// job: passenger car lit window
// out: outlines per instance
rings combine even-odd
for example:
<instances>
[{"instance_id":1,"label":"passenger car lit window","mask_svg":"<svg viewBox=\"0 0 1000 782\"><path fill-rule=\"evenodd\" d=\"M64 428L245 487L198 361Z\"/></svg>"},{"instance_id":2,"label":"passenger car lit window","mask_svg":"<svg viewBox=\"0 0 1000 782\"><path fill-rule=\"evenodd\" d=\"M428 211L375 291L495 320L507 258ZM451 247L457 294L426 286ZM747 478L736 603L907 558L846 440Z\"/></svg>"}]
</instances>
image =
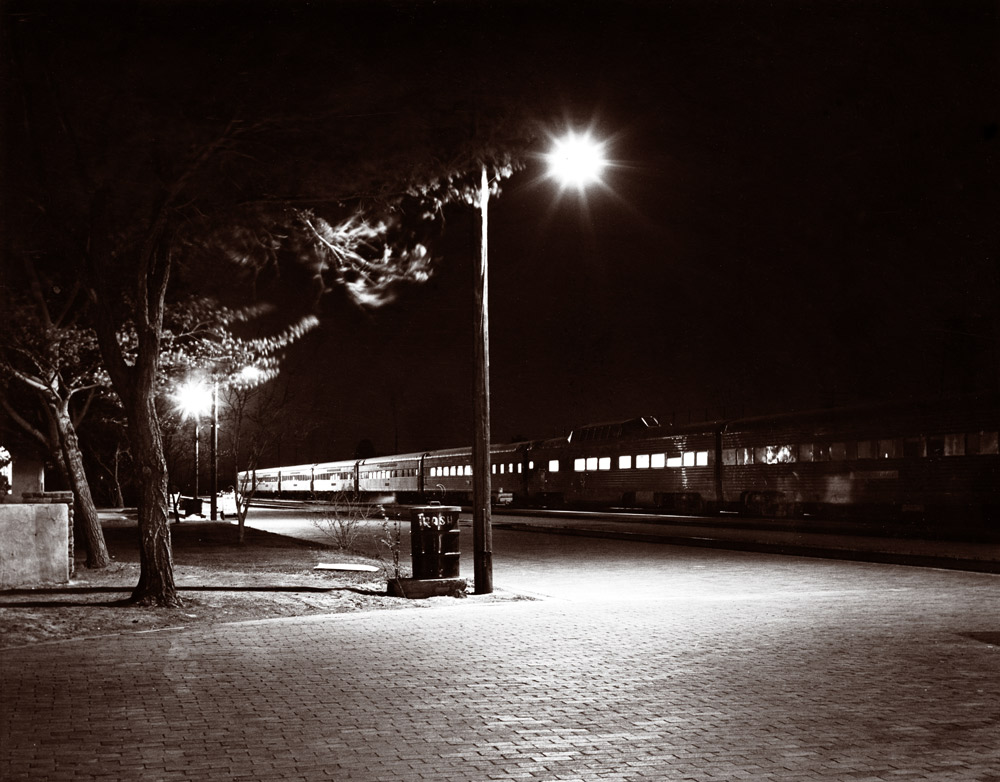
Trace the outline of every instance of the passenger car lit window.
<instances>
[{"instance_id":1,"label":"passenger car lit window","mask_svg":"<svg viewBox=\"0 0 1000 782\"><path fill-rule=\"evenodd\" d=\"M641 454L636 456L636 468L641 469L648 469L650 464L650 458L648 454Z\"/></svg>"},{"instance_id":2,"label":"passenger car lit window","mask_svg":"<svg viewBox=\"0 0 1000 782\"><path fill-rule=\"evenodd\" d=\"M598 462L598 470L611 470L611 457L601 457Z\"/></svg>"},{"instance_id":3,"label":"passenger car lit window","mask_svg":"<svg viewBox=\"0 0 1000 782\"><path fill-rule=\"evenodd\" d=\"M695 465L695 456L694 452L688 451L683 454L683 466L690 467Z\"/></svg>"},{"instance_id":4,"label":"passenger car lit window","mask_svg":"<svg viewBox=\"0 0 1000 782\"><path fill-rule=\"evenodd\" d=\"M683 463L683 456L674 456L667 459L667 468L680 468Z\"/></svg>"},{"instance_id":5,"label":"passenger car lit window","mask_svg":"<svg viewBox=\"0 0 1000 782\"><path fill-rule=\"evenodd\" d=\"M574 470L577 472L581 472L585 471L586 467L586 460L583 458L578 458L574 460Z\"/></svg>"},{"instance_id":6,"label":"passenger car lit window","mask_svg":"<svg viewBox=\"0 0 1000 782\"><path fill-rule=\"evenodd\" d=\"M620 455L618 459L618 465L619 469L630 469L632 465L632 455Z\"/></svg>"},{"instance_id":7,"label":"passenger car lit window","mask_svg":"<svg viewBox=\"0 0 1000 782\"><path fill-rule=\"evenodd\" d=\"M598 470L598 457L588 457L586 460L586 470Z\"/></svg>"},{"instance_id":8,"label":"passenger car lit window","mask_svg":"<svg viewBox=\"0 0 1000 782\"><path fill-rule=\"evenodd\" d=\"M963 434L951 434L944 437L944 455L949 456L960 456L965 454L965 438Z\"/></svg>"},{"instance_id":9,"label":"passenger car lit window","mask_svg":"<svg viewBox=\"0 0 1000 782\"><path fill-rule=\"evenodd\" d=\"M709 451L700 451L696 453L696 466L708 466L709 456Z\"/></svg>"},{"instance_id":10,"label":"passenger car lit window","mask_svg":"<svg viewBox=\"0 0 1000 782\"><path fill-rule=\"evenodd\" d=\"M656 454L651 454L651 467L653 468L660 469L665 467L666 461L665 454L661 453Z\"/></svg>"},{"instance_id":11,"label":"passenger car lit window","mask_svg":"<svg viewBox=\"0 0 1000 782\"><path fill-rule=\"evenodd\" d=\"M899 458L903 452L902 440L896 439L878 440L878 458L883 459L892 459Z\"/></svg>"},{"instance_id":12,"label":"passenger car lit window","mask_svg":"<svg viewBox=\"0 0 1000 782\"><path fill-rule=\"evenodd\" d=\"M550 460L548 467L549 472L558 472L560 468L559 460Z\"/></svg>"},{"instance_id":13,"label":"passenger car lit window","mask_svg":"<svg viewBox=\"0 0 1000 782\"><path fill-rule=\"evenodd\" d=\"M969 455L993 455L997 454L997 447L998 443L997 432L973 432L966 435L966 453Z\"/></svg>"},{"instance_id":14,"label":"passenger car lit window","mask_svg":"<svg viewBox=\"0 0 1000 782\"><path fill-rule=\"evenodd\" d=\"M765 456L766 463L773 464L792 463L796 461L796 450L794 445L775 445L766 447Z\"/></svg>"}]
</instances>

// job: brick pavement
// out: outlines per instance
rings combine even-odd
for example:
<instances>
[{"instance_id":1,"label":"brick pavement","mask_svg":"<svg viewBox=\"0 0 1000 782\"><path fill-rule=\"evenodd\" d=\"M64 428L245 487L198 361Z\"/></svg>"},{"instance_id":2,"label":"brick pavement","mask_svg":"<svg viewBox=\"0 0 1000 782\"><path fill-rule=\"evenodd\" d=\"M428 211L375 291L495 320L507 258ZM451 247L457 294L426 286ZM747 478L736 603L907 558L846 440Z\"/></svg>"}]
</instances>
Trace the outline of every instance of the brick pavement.
<instances>
[{"instance_id":1,"label":"brick pavement","mask_svg":"<svg viewBox=\"0 0 1000 782\"><path fill-rule=\"evenodd\" d=\"M1000 578L994 575L708 551L695 560L689 553L663 572L662 590L589 592L586 600L556 599L487 605L443 600L421 610L313 617L163 631L48 644L1 652L2 678L0 777L5 780L432 780L458 782L497 780L710 780L999 781L1000 764Z\"/></svg>"}]
</instances>

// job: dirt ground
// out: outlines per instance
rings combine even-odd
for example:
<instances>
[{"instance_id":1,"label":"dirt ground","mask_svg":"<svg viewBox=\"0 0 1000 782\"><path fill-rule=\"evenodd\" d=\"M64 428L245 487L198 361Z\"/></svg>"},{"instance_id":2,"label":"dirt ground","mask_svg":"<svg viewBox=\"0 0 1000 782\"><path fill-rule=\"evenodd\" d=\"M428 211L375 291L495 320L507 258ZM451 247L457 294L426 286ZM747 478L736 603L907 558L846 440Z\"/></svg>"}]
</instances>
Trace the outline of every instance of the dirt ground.
<instances>
[{"instance_id":1,"label":"dirt ground","mask_svg":"<svg viewBox=\"0 0 1000 782\"><path fill-rule=\"evenodd\" d=\"M134 517L123 516L105 522L105 536L113 564L99 571L86 568L82 559L76 561L76 571L69 584L27 589L0 591L0 649L40 643L183 626L329 613L427 608L453 603L456 598L444 597L416 600L386 596L388 572L379 560L248 528L243 545L238 542L238 527L226 522L186 522L171 525L175 581L184 606L177 609L138 607L124 604L139 579L138 533ZM362 564L380 567L378 572L315 570L319 564ZM517 595L499 592L489 595L467 595L466 599L483 602L520 599Z\"/></svg>"}]
</instances>

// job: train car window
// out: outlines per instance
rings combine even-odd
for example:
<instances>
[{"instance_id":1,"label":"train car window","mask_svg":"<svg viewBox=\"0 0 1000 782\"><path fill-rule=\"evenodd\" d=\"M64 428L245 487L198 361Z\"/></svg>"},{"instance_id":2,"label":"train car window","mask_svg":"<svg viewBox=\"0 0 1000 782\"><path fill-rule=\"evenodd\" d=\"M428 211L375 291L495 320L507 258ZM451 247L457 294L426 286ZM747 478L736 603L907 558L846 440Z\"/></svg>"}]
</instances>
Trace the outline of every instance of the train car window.
<instances>
[{"instance_id":1,"label":"train car window","mask_svg":"<svg viewBox=\"0 0 1000 782\"><path fill-rule=\"evenodd\" d=\"M559 472L560 466L559 460L550 460L548 466L549 472Z\"/></svg>"},{"instance_id":2,"label":"train car window","mask_svg":"<svg viewBox=\"0 0 1000 782\"><path fill-rule=\"evenodd\" d=\"M650 464L652 468L660 469L664 468L666 463L665 454L661 453L656 454L652 454Z\"/></svg>"},{"instance_id":3,"label":"train car window","mask_svg":"<svg viewBox=\"0 0 1000 782\"><path fill-rule=\"evenodd\" d=\"M679 468L683 466L683 456L675 456L673 457L668 457L667 462L667 468Z\"/></svg>"},{"instance_id":4,"label":"train car window","mask_svg":"<svg viewBox=\"0 0 1000 782\"><path fill-rule=\"evenodd\" d=\"M709 451L700 451L696 453L696 466L708 466L709 462Z\"/></svg>"},{"instance_id":5,"label":"train car window","mask_svg":"<svg viewBox=\"0 0 1000 782\"><path fill-rule=\"evenodd\" d=\"M763 446L753 448L753 463L760 464L767 464L767 448Z\"/></svg>"},{"instance_id":6,"label":"train car window","mask_svg":"<svg viewBox=\"0 0 1000 782\"><path fill-rule=\"evenodd\" d=\"M869 440L860 440L858 444L857 458L860 460L867 459L872 459L876 457L877 442Z\"/></svg>"},{"instance_id":7,"label":"train car window","mask_svg":"<svg viewBox=\"0 0 1000 782\"><path fill-rule=\"evenodd\" d=\"M523 464L518 462L517 467L517 471L518 475L523 473Z\"/></svg>"},{"instance_id":8,"label":"train car window","mask_svg":"<svg viewBox=\"0 0 1000 782\"><path fill-rule=\"evenodd\" d=\"M695 466L695 453L692 451L688 451L683 454L683 467L690 467Z\"/></svg>"},{"instance_id":9,"label":"train car window","mask_svg":"<svg viewBox=\"0 0 1000 782\"><path fill-rule=\"evenodd\" d=\"M466 465L465 468L465 475L468 476L472 476L473 472L472 467L471 465Z\"/></svg>"},{"instance_id":10,"label":"train car window","mask_svg":"<svg viewBox=\"0 0 1000 782\"><path fill-rule=\"evenodd\" d=\"M601 457L598 462L598 470L611 470L611 457Z\"/></svg>"},{"instance_id":11,"label":"train car window","mask_svg":"<svg viewBox=\"0 0 1000 782\"><path fill-rule=\"evenodd\" d=\"M814 443L805 443L799 445L799 460L802 462L812 462L813 460Z\"/></svg>"},{"instance_id":12,"label":"train car window","mask_svg":"<svg viewBox=\"0 0 1000 782\"><path fill-rule=\"evenodd\" d=\"M735 449L725 449L722 454L723 464L728 466L732 466L737 464L737 457Z\"/></svg>"},{"instance_id":13,"label":"train car window","mask_svg":"<svg viewBox=\"0 0 1000 782\"><path fill-rule=\"evenodd\" d=\"M497 466L498 465L494 464L492 466L492 474L497 474Z\"/></svg>"},{"instance_id":14,"label":"train car window","mask_svg":"<svg viewBox=\"0 0 1000 782\"><path fill-rule=\"evenodd\" d=\"M588 457L586 460L586 470L598 470L598 457Z\"/></svg>"},{"instance_id":15,"label":"train car window","mask_svg":"<svg viewBox=\"0 0 1000 782\"><path fill-rule=\"evenodd\" d=\"M647 454L641 454L636 456L636 469L648 469L650 465L650 456Z\"/></svg>"},{"instance_id":16,"label":"train car window","mask_svg":"<svg viewBox=\"0 0 1000 782\"><path fill-rule=\"evenodd\" d=\"M618 465L619 469L631 469L632 465L632 455L620 455L618 458Z\"/></svg>"},{"instance_id":17,"label":"train car window","mask_svg":"<svg viewBox=\"0 0 1000 782\"><path fill-rule=\"evenodd\" d=\"M844 442L835 442L830 445L830 458L834 461L844 461L848 459L848 444Z\"/></svg>"},{"instance_id":18,"label":"train car window","mask_svg":"<svg viewBox=\"0 0 1000 782\"><path fill-rule=\"evenodd\" d=\"M927 456L932 458L944 456L945 445L944 444L944 438L941 436L929 436L927 439Z\"/></svg>"},{"instance_id":19,"label":"train car window","mask_svg":"<svg viewBox=\"0 0 1000 782\"><path fill-rule=\"evenodd\" d=\"M900 458L903 448L901 439L878 440L878 458L883 459L891 459Z\"/></svg>"},{"instance_id":20,"label":"train car window","mask_svg":"<svg viewBox=\"0 0 1000 782\"><path fill-rule=\"evenodd\" d=\"M958 456L965 455L965 438L964 434L951 434L944 437L944 455L949 456Z\"/></svg>"},{"instance_id":21,"label":"train car window","mask_svg":"<svg viewBox=\"0 0 1000 782\"><path fill-rule=\"evenodd\" d=\"M585 471L586 467L586 460L583 458L578 458L574 460L574 470L577 472L581 472Z\"/></svg>"},{"instance_id":22,"label":"train car window","mask_svg":"<svg viewBox=\"0 0 1000 782\"><path fill-rule=\"evenodd\" d=\"M508 464L508 473L513 474L515 470L514 469L514 464L510 463L512 464Z\"/></svg>"},{"instance_id":23,"label":"train car window","mask_svg":"<svg viewBox=\"0 0 1000 782\"><path fill-rule=\"evenodd\" d=\"M751 465L754 463L753 456L753 449L749 448L738 448L736 451L736 459L738 465Z\"/></svg>"},{"instance_id":24,"label":"train car window","mask_svg":"<svg viewBox=\"0 0 1000 782\"><path fill-rule=\"evenodd\" d=\"M765 448L764 458L767 464L774 464L793 463L797 461L796 454L796 449L794 445L772 445Z\"/></svg>"},{"instance_id":25,"label":"train car window","mask_svg":"<svg viewBox=\"0 0 1000 782\"><path fill-rule=\"evenodd\" d=\"M997 432L974 432L966 435L966 453L970 455L986 455L997 454L998 439Z\"/></svg>"}]
</instances>

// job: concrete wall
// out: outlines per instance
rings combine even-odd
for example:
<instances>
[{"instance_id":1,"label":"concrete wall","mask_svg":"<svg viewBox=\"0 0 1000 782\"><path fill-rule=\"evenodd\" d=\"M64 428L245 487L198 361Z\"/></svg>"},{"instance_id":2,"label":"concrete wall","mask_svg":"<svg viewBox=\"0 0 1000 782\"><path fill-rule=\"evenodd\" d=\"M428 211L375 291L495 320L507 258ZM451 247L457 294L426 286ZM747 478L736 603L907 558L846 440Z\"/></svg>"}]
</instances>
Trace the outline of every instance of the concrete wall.
<instances>
[{"instance_id":1,"label":"concrete wall","mask_svg":"<svg viewBox=\"0 0 1000 782\"><path fill-rule=\"evenodd\" d=\"M69 536L70 532L69 509L67 504L61 502L46 504L0 504L0 589L33 586L56 583L68 583L70 576Z\"/></svg>"}]
</instances>

